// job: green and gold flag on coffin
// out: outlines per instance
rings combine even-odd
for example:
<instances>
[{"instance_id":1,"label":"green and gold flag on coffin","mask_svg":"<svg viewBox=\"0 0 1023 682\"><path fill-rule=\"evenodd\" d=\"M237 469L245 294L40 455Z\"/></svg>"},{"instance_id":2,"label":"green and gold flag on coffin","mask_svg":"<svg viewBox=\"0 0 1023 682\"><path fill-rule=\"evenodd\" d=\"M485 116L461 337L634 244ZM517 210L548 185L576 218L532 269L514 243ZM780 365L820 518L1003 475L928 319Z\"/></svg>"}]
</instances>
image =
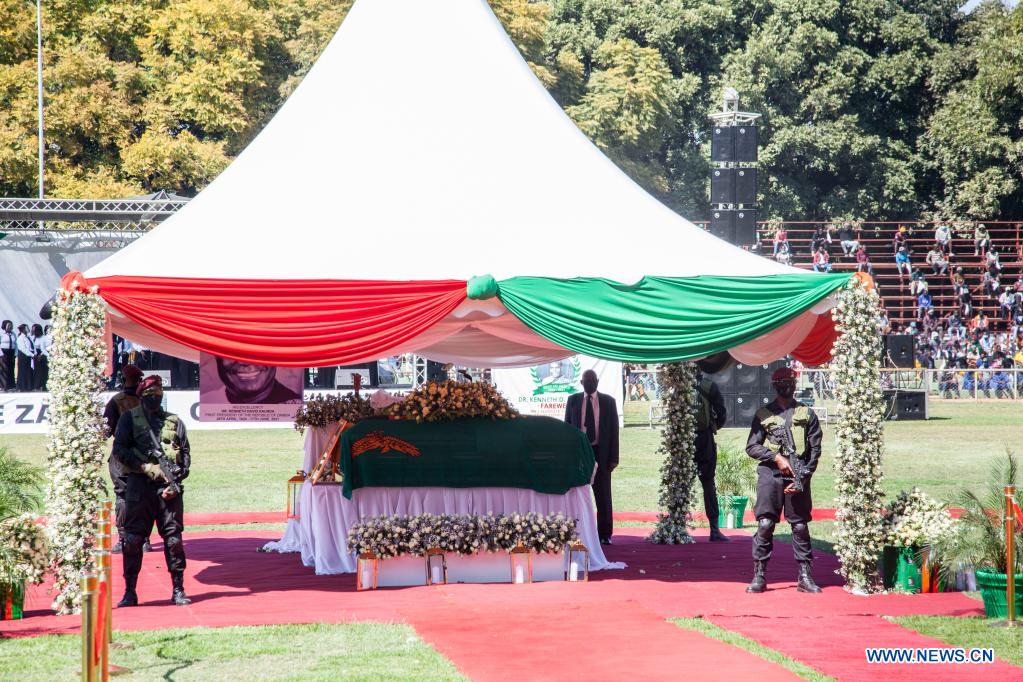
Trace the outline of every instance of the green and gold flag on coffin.
<instances>
[{"instance_id":1,"label":"green and gold flag on coffin","mask_svg":"<svg viewBox=\"0 0 1023 682\"><path fill-rule=\"evenodd\" d=\"M571 488L590 483L595 462L592 449L581 431L559 420L547 417L522 417L508 420L470 419L430 423L366 419L343 433L341 440L341 462L344 495L350 498L353 490L362 487L506 487L530 489L540 493L564 494Z\"/></svg>"}]
</instances>

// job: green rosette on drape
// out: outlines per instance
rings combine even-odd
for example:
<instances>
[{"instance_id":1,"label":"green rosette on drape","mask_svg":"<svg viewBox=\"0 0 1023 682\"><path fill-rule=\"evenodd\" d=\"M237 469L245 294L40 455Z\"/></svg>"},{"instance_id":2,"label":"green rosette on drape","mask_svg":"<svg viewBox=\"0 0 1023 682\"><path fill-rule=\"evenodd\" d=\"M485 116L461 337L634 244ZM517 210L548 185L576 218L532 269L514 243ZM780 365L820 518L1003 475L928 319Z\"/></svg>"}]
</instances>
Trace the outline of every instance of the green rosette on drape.
<instances>
[{"instance_id":1,"label":"green rosette on drape","mask_svg":"<svg viewBox=\"0 0 1023 682\"><path fill-rule=\"evenodd\" d=\"M851 274L799 273L756 277L700 276L686 278L646 277L631 286L600 278L557 279L538 277L515 277L500 282L498 297L506 308L537 334L572 351L596 357L639 363L671 362L701 358L754 340L797 317L849 281Z\"/></svg>"}]
</instances>

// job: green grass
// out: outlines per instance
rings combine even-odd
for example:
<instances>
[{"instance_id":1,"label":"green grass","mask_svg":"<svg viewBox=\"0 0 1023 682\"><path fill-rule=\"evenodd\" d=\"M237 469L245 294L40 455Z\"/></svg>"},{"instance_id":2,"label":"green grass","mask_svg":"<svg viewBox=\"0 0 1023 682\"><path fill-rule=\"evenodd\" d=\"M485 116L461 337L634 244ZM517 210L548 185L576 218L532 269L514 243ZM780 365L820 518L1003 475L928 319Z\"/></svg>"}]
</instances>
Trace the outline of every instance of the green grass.
<instances>
[{"instance_id":1,"label":"green grass","mask_svg":"<svg viewBox=\"0 0 1023 682\"><path fill-rule=\"evenodd\" d=\"M195 680L465 680L452 664L419 638L410 626L396 624L356 623L340 625L325 624L249 627L171 629L143 632L115 632L115 641L132 645L130 649L112 649L111 663L130 669L133 674L118 676L117 680L150 680L154 679ZM36 680L77 679L80 666L80 637L73 635L50 635L7 640L0 643L0 679L25 681Z\"/></svg>"},{"instance_id":2,"label":"green grass","mask_svg":"<svg viewBox=\"0 0 1023 682\"><path fill-rule=\"evenodd\" d=\"M669 621L680 627L698 632L706 636L745 650L761 658L778 665L790 671L802 679L818 682L826 682L834 679L800 662L796 661L773 649L766 647L755 641L737 633L700 618L676 618Z\"/></svg>"},{"instance_id":3,"label":"green grass","mask_svg":"<svg viewBox=\"0 0 1023 682\"><path fill-rule=\"evenodd\" d=\"M891 621L919 633L942 641L952 646L967 648L992 648L998 658L1018 666L1023 666L1023 627L1011 629L1000 627L992 627L988 619L980 617L938 616L919 616L890 617Z\"/></svg>"},{"instance_id":4,"label":"green grass","mask_svg":"<svg viewBox=\"0 0 1023 682\"><path fill-rule=\"evenodd\" d=\"M1017 444L1023 435L1023 403L1006 401L983 403L934 401L931 406L932 421L886 423L885 490L890 496L916 485L939 500L948 496L959 484L980 485L986 476L991 458L1001 455L1005 446ZM290 429L196 431L191 434L193 463L191 476L186 485L186 510L194 512L239 511L268 511L284 509L285 482L302 464L302 436ZM621 462L613 478L615 509L623 511L657 511L661 458L657 453L661 432L646 427L647 403L626 403L626 425L621 434ZM814 504L819 507L834 507L834 425L825 425L823 460L813 480ZM41 435L0 436L0 445L7 445L17 457L45 465L45 437ZM719 434L719 442L732 442L744 448L747 432L743 429L726 429Z\"/></svg>"},{"instance_id":5,"label":"green grass","mask_svg":"<svg viewBox=\"0 0 1023 682\"><path fill-rule=\"evenodd\" d=\"M1020 450L1018 443L1023 439L1023 403L1010 401L984 403L931 401L929 421L886 422L886 455L884 461L884 489L890 496L916 485L938 499L945 499L960 485L979 485L983 483L993 457L1002 456L1006 445ZM656 453L660 433L646 427L648 403L626 403L626 426L621 435L621 463L613 476L615 509L641 511L656 510L660 460ZM834 507L834 480L835 424L824 425L823 456L812 486L815 507ZM744 449L748 429L725 429L718 434L718 443L732 443Z\"/></svg>"}]
</instances>

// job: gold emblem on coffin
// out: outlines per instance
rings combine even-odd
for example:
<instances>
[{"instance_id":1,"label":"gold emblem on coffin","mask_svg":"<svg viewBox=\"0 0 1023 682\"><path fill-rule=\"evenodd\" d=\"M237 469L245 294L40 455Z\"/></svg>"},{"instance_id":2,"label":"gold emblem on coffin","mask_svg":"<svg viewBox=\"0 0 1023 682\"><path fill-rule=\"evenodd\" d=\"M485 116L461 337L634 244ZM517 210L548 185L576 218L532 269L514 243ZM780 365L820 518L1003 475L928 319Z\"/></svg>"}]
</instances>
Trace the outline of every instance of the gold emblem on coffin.
<instances>
[{"instance_id":1,"label":"gold emblem on coffin","mask_svg":"<svg viewBox=\"0 0 1023 682\"><path fill-rule=\"evenodd\" d=\"M387 435L382 431L375 431L354 442L352 446L352 458L373 450L379 450L381 454L386 453L392 450L414 457L420 456L421 452L417 447L406 441L396 437Z\"/></svg>"}]
</instances>

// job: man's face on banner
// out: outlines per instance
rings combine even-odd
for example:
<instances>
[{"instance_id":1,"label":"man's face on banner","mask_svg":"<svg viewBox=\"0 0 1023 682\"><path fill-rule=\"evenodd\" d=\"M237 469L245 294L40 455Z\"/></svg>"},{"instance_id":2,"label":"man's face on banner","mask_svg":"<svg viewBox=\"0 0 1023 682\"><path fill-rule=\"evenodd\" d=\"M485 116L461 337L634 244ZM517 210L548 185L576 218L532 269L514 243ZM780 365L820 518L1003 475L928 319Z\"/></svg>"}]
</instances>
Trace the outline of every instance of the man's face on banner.
<instances>
[{"instance_id":1,"label":"man's face on banner","mask_svg":"<svg viewBox=\"0 0 1023 682\"><path fill-rule=\"evenodd\" d=\"M236 392L246 394L256 394L267 388L275 380L276 368L272 366L265 366L246 363L218 357L217 361L220 366L220 375L224 382Z\"/></svg>"}]
</instances>

